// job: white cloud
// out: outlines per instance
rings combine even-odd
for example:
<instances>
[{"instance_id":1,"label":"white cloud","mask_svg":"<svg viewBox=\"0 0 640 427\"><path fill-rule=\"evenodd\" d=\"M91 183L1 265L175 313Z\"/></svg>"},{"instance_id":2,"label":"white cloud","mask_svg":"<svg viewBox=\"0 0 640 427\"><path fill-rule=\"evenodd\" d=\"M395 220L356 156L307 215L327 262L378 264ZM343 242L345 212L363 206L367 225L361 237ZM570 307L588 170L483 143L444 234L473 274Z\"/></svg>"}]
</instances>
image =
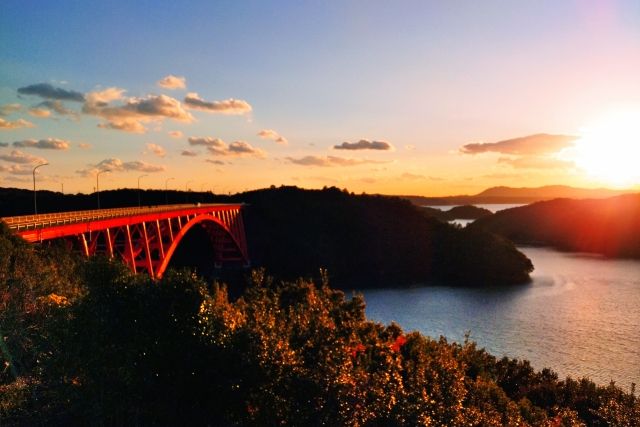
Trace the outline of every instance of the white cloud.
<instances>
[{"instance_id":1,"label":"white cloud","mask_svg":"<svg viewBox=\"0 0 640 427\"><path fill-rule=\"evenodd\" d=\"M171 119L184 122L193 122L193 116L185 110L179 101L166 95L149 95L143 98L134 97L125 99L122 105L110 105L112 101L121 100L124 90L117 88L110 88L99 92L94 92L87 94L87 101L83 106L82 112L106 119L106 123L101 123L99 127L138 133L142 133L146 130L142 123L159 122L165 119Z\"/></svg>"},{"instance_id":2,"label":"white cloud","mask_svg":"<svg viewBox=\"0 0 640 427\"><path fill-rule=\"evenodd\" d=\"M173 138L181 138L184 136L182 132L180 131L172 131L168 132L168 135Z\"/></svg>"}]
</instances>

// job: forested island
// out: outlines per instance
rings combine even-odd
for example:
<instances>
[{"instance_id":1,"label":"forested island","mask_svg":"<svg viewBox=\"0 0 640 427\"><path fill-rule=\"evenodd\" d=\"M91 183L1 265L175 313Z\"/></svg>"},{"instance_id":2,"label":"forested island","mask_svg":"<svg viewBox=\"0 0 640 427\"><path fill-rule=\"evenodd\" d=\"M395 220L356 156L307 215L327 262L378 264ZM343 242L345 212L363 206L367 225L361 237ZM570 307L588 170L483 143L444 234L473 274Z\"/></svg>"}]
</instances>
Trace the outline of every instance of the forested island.
<instances>
[{"instance_id":1,"label":"forested island","mask_svg":"<svg viewBox=\"0 0 640 427\"><path fill-rule=\"evenodd\" d=\"M608 257L631 258L640 259L640 194L629 194L603 199L590 199L582 200L560 199L542 202L498 212L494 215L477 220L469 228L478 230L483 229L500 234L518 243L527 244L549 245L562 250L597 253Z\"/></svg>"},{"instance_id":2,"label":"forested island","mask_svg":"<svg viewBox=\"0 0 640 427\"><path fill-rule=\"evenodd\" d=\"M475 220L481 218L492 215L491 211L487 209L470 205L464 205L462 206L457 206L446 209L435 208L426 206L422 207L423 211L428 215L443 221L449 221L459 219Z\"/></svg>"},{"instance_id":3,"label":"forested island","mask_svg":"<svg viewBox=\"0 0 640 427\"><path fill-rule=\"evenodd\" d=\"M527 361L494 357L470 342L458 344L403 331L399 326L374 324L365 318L363 297L346 298L342 292L330 288L326 274L316 284L308 280L276 281L257 269L249 277L246 291L235 302L229 299L223 284L207 283L188 271L170 272L159 282L129 272L122 263L101 258L84 260L60 248L29 245L0 225L0 422L4 425L79 425L99 423L107 425L350 425L355 426L414 425L548 425L633 425L640 417L640 400L612 384L601 387L588 380L559 379L552 370L535 371Z\"/></svg>"},{"instance_id":4,"label":"forested island","mask_svg":"<svg viewBox=\"0 0 640 427\"><path fill-rule=\"evenodd\" d=\"M533 267L530 261L507 240L481 229L461 229L431 217L425 210L397 197L353 194L333 187L320 190L306 190L295 187L274 187L266 189L244 192L232 196L207 193L149 191L138 194L135 190L117 190L101 192L101 207L135 206L139 194L143 205L161 204L165 202L242 202L247 204L244 215L252 264L278 277L292 280L298 277L317 277L320 268L326 269L335 287L354 288L436 283L453 285L484 286L519 284L527 282ZM91 208L96 202L95 196L42 192L37 195L44 211L63 206L66 210ZM33 201L31 192L9 192L5 189L4 203L0 208L0 214L6 216L8 212L28 212ZM205 244L207 239L194 240L196 244ZM205 247L193 252L205 253Z\"/></svg>"}]
</instances>

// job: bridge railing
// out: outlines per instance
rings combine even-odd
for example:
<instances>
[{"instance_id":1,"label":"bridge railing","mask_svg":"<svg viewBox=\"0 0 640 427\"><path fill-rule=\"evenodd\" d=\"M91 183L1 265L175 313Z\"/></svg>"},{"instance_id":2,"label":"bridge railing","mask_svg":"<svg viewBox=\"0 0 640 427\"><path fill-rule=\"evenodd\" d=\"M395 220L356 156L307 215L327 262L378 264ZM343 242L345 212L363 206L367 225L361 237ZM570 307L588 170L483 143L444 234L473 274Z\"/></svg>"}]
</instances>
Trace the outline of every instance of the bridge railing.
<instances>
[{"instance_id":1,"label":"bridge railing","mask_svg":"<svg viewBox=\"0 0 640 427\"><path fill-rule=\"evenodd\" d=\"M0 218L3 221L12 229L17 231L35 229L59 225L96 220L135 215L170 211L187 208L215 206L220 204L205 204L201 205L187 204L179 205L166 205L151 207L137 207L76 211L19 216L8 217Z\"/></svg>"}]
</instances>

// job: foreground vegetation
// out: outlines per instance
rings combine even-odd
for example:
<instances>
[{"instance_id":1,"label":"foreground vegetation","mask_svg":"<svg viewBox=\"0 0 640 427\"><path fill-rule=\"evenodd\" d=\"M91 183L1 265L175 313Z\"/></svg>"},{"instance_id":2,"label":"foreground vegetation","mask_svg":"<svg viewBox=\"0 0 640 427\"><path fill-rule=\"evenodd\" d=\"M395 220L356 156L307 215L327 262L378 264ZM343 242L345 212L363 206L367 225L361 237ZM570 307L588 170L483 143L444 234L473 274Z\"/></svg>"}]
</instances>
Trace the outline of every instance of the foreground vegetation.
<instances>
[{"instance_id":1,"label":"foreground vegetation","mask_svg":"<svg viewBox=\"0 0 640 427\"><path fill-rule=\"evenodd\" d=\"M248 288L238 300L230 301L223 285L210 285L188 272L169 273L159 284L132 274L121 264L104 259L78 260L58 249L30 246L0 229L0 425L138 424L181 425L349 425L356 426L423 425L470 426L535 425L640 425L640 400L613 385L601 387L587 380L559 380L551 370L534 371L526 361L497 359L471 343L457 344L402 331L397 325L383 326L366 320L362 297L345 298L343 293L329 288L325 273L317 285L304 280L279 283L258 270L251 275Z\"/></svg>"}]
</instances>

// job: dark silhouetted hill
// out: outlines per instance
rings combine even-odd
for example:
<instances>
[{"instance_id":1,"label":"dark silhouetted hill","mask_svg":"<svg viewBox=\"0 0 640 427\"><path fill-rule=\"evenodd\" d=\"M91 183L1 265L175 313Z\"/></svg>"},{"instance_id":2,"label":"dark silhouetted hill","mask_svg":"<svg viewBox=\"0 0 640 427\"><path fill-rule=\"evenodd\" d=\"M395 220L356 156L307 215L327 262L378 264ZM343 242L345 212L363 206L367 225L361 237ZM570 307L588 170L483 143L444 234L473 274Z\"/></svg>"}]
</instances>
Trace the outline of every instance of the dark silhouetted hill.
<instances>
[{"instance_id":1,"label":"dark silhouetted hill","mask_svg":"<svg viewBox=\"0 0 640 427\"><path fill-rule=\"evenodd\" d=\"M477 204L526 204L559 198L585 199L586 198L606 198L633 192L630 190L589 189L558 185L533 188L517 188L501 186L497 187L493 187L475 195L464 195L441 197L403 196L402 197L412 201L412 203L419 205L454 205Z\"/></svg>"},{"instance_id":2,"label":"dark silhouetted hill","mask_svg":"<svg viewBox=\"0 0 640 427\"><path fill-rule=\"evenodd\" d=\"M477 220L470 228L483 229L500 234L518 243L529 243L549 245L565 250L597 253L612 257L623 257L640 258L640 194L630 194L604 199L592 199L582 200L558 199L501 211L492 216Z\"/></svg>"},{"instance_id":3,"label":"dark silhouetted hill","mask_svg":"<svg viewBox=\"0 0 640 427\"><path fill-rule=\"evenodd\" d=\"M490 210L470 205L465 205L463 206L457 206L446 210L423 206L421 209L427 215L438 219L442 221L449 221L459 219L474 220L494 214Z\"/></svg>"},{"instance_id":4,"label":"dark silhouetted hill","mask_svg":"<svg viewBox=\"0 0 640 427\"><path fill-rule=\"evenodd\" d=\"M468 286L521 283L528 280L528 274L532 269L531 262L510 243L490 233L460 229L424 215L421 209L398 197L362 195L353 195L335 188L320 190L304 190L293 187L282 187L241 193L236 201L248 202L245 216L252 260L277 276L288 278L317 273L319 268L327 268L335 286L387 286L399 284L422 283L435 280L464 284Z\"/></svg>"},{"instance_id":5,"label":"dark silhouetted hill","mask_svg":"<svg viewBox=\"0 0 640 427\"><path fill-rule=\"evenodd\" d=\"M305 190L294 187L273 188L217 197L210 193L172 192L166 193L169 203L200 202L243 202L248 204L244 214L252 265L265 267L269 273L282 278L295 278L301 276L318 276L320 267L327 269L334 285L366 287L402 285L435 281L476 286L522 283L528 280L532 263L508 241L485 231L460 229L425 215L421 209L398 197L361 195L353 195L335 188L320 190ZM38 192L39 212L96 208L96 195L62 195L58 193ZM28 191L4 189L9 194L0 207L1 216L29 213L33 202ZM100 192L101 207L137 206L137 191L126 189ZM165 191L146 191L141 193L142 205L162 204L165 200Z\"/></svg>"}]
</instances>

